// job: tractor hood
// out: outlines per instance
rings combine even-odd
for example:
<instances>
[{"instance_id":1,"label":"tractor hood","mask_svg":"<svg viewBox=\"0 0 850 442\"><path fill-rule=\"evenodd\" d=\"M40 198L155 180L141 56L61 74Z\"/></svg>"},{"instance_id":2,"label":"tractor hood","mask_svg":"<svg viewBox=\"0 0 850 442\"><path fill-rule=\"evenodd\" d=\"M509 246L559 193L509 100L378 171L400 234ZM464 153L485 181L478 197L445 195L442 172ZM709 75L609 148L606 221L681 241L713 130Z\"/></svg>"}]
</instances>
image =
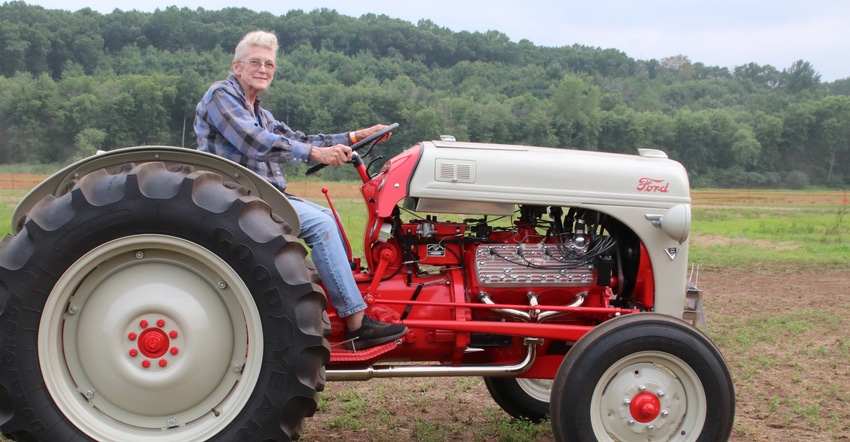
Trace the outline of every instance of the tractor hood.
<instances>
[{"instance_id":1,"label":"tractor hood","mask_svg":"<svg viewBox=\"0 0 850 442\"><path fill-rule=\"evenodd\" d=\"M641 149L639 155L631 155L524 146L441 141L421 142L421 155L409 183L406 207L426 211L478 214L511 214L516 204L555 205L578 207L589 204L595 205L667 208L677 204L690 204L689 182L685 169L659 150Z\"/></svg>"}]
</instances>

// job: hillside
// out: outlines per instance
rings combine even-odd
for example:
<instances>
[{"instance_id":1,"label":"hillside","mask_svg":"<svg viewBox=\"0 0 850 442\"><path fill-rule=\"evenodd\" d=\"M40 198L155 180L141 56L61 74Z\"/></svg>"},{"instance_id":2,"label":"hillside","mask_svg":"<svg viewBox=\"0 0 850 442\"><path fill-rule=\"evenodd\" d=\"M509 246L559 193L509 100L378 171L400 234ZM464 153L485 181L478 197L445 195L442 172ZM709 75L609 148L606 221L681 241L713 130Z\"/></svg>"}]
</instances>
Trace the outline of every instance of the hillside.
<instances>
[{"instance_id":1,"label":"hillside","mask_svg":"<svg viewBox=\"0 0 850 442\"><path fill-rule=\"evenodd\" d=\"M846 187L850 180L850 78L825 84L809 61L800 60L785 68L751 63L730 69L706 65L682 55L656 60L637 60L618 50L579 46L541 47L527 41L515 42L496 30L485 33L455 32L426 20L415 24L383 15L343 16L332 10L292 11L281 17L237 7L217 10L167 8L150 13L116 10L106 15L87 9L74 12L47 9L17 1L0 4L0 163L64 163L99 150L151 143L195 147L192 123L195 104L210 83L226 76L235 43L247 31L259 28L275 31L282 43L275 81L263 97L265 107L294 128L310 133L345 131L379 122L402 124L391 142L396 152L420 140L448 133L462 140L511 143L633 153L641 147L660 148L687 167L694 187ZM324 179L351 178L349 169L324 171Z\"/></svg>"}]
</instances>

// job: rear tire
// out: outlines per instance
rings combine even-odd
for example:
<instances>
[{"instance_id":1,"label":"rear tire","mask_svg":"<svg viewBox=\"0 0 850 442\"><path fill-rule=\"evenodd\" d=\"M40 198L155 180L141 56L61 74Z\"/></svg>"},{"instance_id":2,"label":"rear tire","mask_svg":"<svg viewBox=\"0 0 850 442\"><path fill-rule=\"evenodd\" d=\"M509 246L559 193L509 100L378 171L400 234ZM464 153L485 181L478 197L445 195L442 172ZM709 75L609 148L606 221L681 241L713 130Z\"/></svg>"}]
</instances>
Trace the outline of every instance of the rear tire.
<instances>
[{"instance_id":1,"label":"rear tire","mask_svg":"<svg viewBox=\"0 0 850 442\"><path fill-rule=\"evenodd\" d=\"M655 313L636 313L610 320L591 330L570 349L556 376L551 396L551 418L555 439L559 441L636 441L657 440L710 442L728 440L732 430L735 411L734 388L730 374L720 352L700 331L678 319Z\"/></svg>"},{"instance_id":2,"label":"rear tire","mask_svg":"<svg viewBox=\"0 0 850 442\"><path fill-rule=\"evenodd\" d=\"M313 414L325 379L324 365L329 361L327 305L300 240L290 235L288 224L271 213L268 205L237 186L222 183L220 176L181 165L167 169L162 163L145 163L138 166L127 165L113 175L101 169L85 176L62 196L45 198L32 208L21 232L0 242L0 406L1 432L17 440L50 441L64 440L179 441L193 440L288 441L300 437L304 418Z\"/></svg>"}]
</instances>

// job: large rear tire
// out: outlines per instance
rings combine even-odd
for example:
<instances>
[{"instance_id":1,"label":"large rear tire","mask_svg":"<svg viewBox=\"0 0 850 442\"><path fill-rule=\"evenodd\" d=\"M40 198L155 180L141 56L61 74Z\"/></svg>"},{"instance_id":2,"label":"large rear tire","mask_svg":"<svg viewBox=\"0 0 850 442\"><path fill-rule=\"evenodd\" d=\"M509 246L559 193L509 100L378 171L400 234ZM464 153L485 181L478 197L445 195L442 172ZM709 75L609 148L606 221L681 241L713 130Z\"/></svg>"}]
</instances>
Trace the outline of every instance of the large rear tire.
<instances>
[{"instance_id":1,"label":"large rear tire","mask_svg":"<svg viewBox=\"0 0 850 442\"><path fill-rule=\"evenodd\" d=\"M325 336L329 333L325 299L299 240L290 234L287 223L271 213L269 206L237 186L222 183L220 176L183 166L166 167L161 163L145 163L138 166L127 165L113 175L102 169L83 177L61 196L44 198L30 212L21 232L0 242L0 415L2 432L16 440L39 441L105 440L174 442L192 440L288 441L300 437L304 418L314 413L330 352Z\"/></svg>"},{"instance_id":2,"label":"large rear tire","mask_svg":"<svg viewBox=\"0 0 850 442\"><path fill-rule=\"evenodd\" d=\"M734 387L726 364L717 348L698 330L678 319L656 313L637 313L613 319L593 329L571 348L556 375L551 398L551 419L556 441L645 441L649 440L714 442L727 440L731 434L735 411Z\"/></svg>"}]
</instances>

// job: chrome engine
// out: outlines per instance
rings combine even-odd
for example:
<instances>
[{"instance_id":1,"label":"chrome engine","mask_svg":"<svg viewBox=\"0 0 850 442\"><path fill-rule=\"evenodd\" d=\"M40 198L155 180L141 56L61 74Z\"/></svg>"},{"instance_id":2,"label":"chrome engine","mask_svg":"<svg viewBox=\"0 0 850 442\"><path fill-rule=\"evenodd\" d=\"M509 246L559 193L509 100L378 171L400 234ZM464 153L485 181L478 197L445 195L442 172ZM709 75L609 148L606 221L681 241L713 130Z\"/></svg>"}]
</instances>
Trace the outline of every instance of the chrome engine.
<instances>
[{"instance_id":1,"label":"chrome engine","mask_svg":"<svg viewBox=\"0 0 850 442\"><path fill-rule=\"evenodd\" d=\"M555 244L537 244L521 243L519 244L479 244L475 253L474 271L480 287L520 287L525 286L566 287L586 286L594 281L593 263L577 262L570 266L564 264L568 259Z\"/></svg>"}]
</instances>

